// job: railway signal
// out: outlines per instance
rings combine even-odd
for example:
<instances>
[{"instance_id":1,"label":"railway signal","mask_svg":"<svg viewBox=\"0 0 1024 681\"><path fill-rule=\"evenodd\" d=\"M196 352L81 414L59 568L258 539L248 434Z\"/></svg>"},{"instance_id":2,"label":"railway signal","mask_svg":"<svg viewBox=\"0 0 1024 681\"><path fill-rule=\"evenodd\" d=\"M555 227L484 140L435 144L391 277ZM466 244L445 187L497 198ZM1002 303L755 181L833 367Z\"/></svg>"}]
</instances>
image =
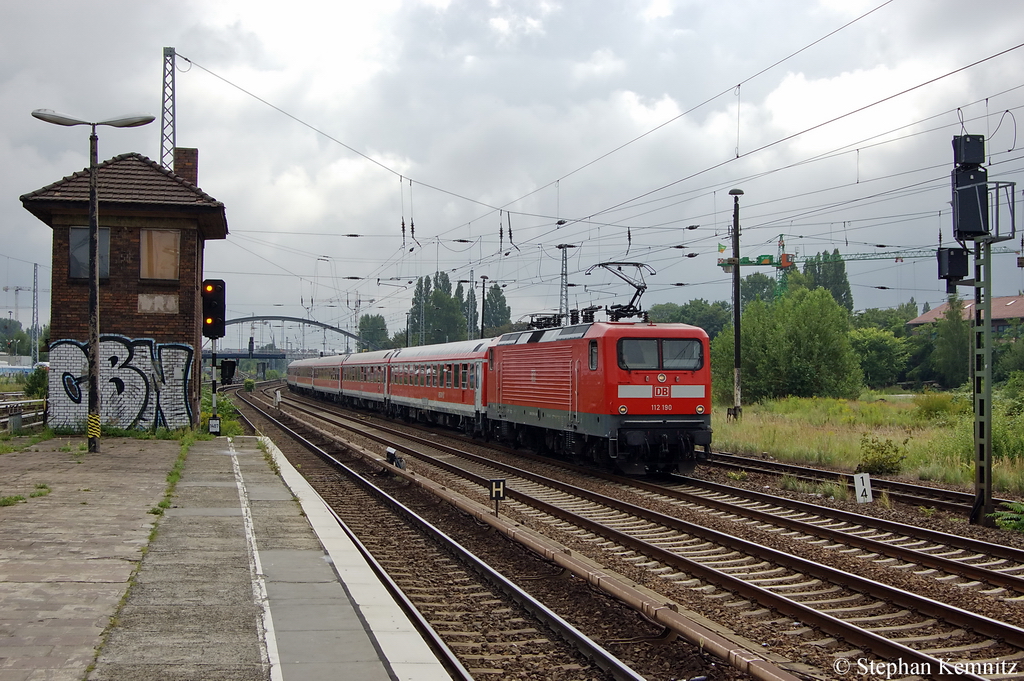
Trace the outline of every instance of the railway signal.
<instances>
[{"instance_id":1,"label":"railway signal","mask_svg":"<svg viewBox=\"0 0 1024 681\"><path fill-rule=\"evenodd\" d=\"M953 205L953 236L961 248L940 248L938 252L939 278L947 280L947 292L954 293L957 285L974 287L973 359L971 363L974 398L975 500L969 519L972 524L991 524L994 507L992 496L992 406L992 244L1013 239L1015 235L1015 216L1014 212L1015 182L988 181L987 172L982 166L985 159L984 135L961 135L953 137L954 169L951 174ZM968 280L968 244L969 240L974 242L974 277Z\"/></svg>"},{"instance_id":2,"label":"railway signal","mask_svg":"<svg viewBox=\"0 0 1024 681\"><path fill-rule=\"evenodd\" d=\"M217 339L225 336L225 314L226 310L225 297L225 282L221 280L209 279L203 282L201 292L203 315L203 336L212 339Z\"/></svg>"}]
</instances>

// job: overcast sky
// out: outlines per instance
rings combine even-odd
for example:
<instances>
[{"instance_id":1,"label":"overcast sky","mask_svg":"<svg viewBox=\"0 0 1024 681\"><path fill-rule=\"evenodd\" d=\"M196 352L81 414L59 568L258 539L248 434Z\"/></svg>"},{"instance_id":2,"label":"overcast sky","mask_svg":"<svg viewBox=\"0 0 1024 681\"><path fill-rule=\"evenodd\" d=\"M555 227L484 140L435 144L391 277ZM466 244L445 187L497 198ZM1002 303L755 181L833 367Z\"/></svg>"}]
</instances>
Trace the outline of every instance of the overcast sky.
<instances>
[{"instance_id":1,"label":"overcast sky","mask_svg":"<svg viewBox=\"0 0 1024 681\"><path fill-rule=\"evenodd\" d=\"M56 127L31 118L31 110L44 107L93 121L139 111L157 115L157 122L140 129L99 129L100 160L134 150L159 162L163 47L176 48L176 133L178 146L199 148L199 186L226 206L230 236L206 245L206 276L227 281L229 317L255 314L304 316L352 328L356 312L383 314L391 332L404 329L415 278L444 269L454 281L485 277L502 284L514 320L559 309L560 244L573 244L568 263L571 307L629 303L633 288L594 265L611 261L641 262L653 269L642 304L731 299L731 280L716 263L731 252L732 188L741 188L742 256L777 254L780 233L788 252L804 257L824 250L859 256L885 250L912 252L952 244L950 207L951 138L964 130L989 137L989 180L1013 182L1021 178L1024 115L1024 3L1013 0L855 0L549 1L123 2L4 3L0 32L0 273L5 314L16 309L13 288L32 285L32 262L40 265L40 317L49 320L51 230L22 208L18 197L88 166L88 129ZM934 257L848 261L847 267L857 309L944 300ZM1012 253L995 257L995 296L1024 290L1024 275ZM257 329L257 341L297 344L298 328L279 324ZM17 296L18 317L26 326L31 319L31 292ZM229 347L244 342L250 330L235 327L226 338ZM319 348L324 338L310 331L305 343ZM1020 237L998 248L1020 250ZM328 337L328 350L345 341Z\"/></svg>"}]
</instances>

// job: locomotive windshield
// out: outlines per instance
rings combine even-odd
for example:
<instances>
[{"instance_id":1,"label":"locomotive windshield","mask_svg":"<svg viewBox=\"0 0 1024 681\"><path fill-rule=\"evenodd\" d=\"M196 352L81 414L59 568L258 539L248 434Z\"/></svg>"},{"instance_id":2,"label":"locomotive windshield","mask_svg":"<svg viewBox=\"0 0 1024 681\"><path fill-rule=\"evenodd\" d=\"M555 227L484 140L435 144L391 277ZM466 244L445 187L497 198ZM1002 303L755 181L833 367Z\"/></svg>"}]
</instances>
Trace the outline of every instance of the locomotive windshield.
<instances>
[{"instance_id":1,"label":"locomotive windshield","mask_svg":"<svg viewBox=\"0 0 1024 681\"><path fill-rule=\"evenodd\" d=\"M701 368L703 363L702 348L700 341L691 339L667 339L662 341L663 368L667 370L695 370Z\"/></svg>"},{"instance_id":2,"label":"locomotive windshield","mask_svg":"<svg viewBox=\"0 0 1024 681\"><path fill-rule=\"evenodd\" d=\"M626 339L618 341L618 363L623 370L680 370L691 371L699 369L703 366L703 349L701 341L694 339Z\"/></svg>"}]
</instances>

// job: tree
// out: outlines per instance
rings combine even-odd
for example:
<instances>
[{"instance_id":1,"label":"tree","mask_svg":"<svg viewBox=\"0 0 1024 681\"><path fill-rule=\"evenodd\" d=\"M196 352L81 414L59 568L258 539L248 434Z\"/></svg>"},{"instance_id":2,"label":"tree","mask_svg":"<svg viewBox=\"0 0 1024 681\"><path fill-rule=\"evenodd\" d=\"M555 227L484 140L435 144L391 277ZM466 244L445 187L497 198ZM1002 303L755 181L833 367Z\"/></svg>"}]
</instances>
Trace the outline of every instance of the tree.
<instances>
[{"instance_id":1,"label":"tree","mask_svg":"<svg viewBox=\"0 0 1024 681\"><path fill-rule=\"evenodd\" d=\"M908 342L903 338L897 337L892 331L871 327L853 329L849 333L852 347L860 361L865 383L872 388L882 388L896 383L905 367L909 356Z\"/></svg>"},{"instance_id":2,"label":"tree","mask_svg":"<svg viewBox=\"0 0 1024 681\"><path fill-rule=\"evenodd\" d=\"M927 324L906 338L909 355L906 370L899 380L912 381L919 385L931 381L938 380L933 366L932 357L934 350L934 324Z\"/></svg>"},{"instance_id":3,"label":"tree","mask_svg":"<svg viewBox=\"0 0 1024 681\"><path fill-rule=\"evenodd\" d=\"M385 318L381 315L362 315L359 321L359 340L357 343L357 352L375 349L388 349L391 345Z\"/></svg>"},{"instance_id":4,"label":"tree","mask_svg":"<svg viewBox=\"0 0 1024 681\"><path fill-rule=\"evenodd\" d=\"M839 251L835 249L832 254L822 252L807 260L804 267L804 274L810 276L814 286L823 288L831 293L836 302L849 311L853 311L853 298L846 272L845 264Z\"/></svg>"},{"instance_id":5,"label":"tree","mask_svg":"<svg viewBox=\"0 0 1024 681\"><path fill-rule=\"evenodd\" d=\"M500 286L494 283L488 290L484 303L483 318L484 333L485 337L488 335L487 329L492 329L511 323L511 311L507 303Z\"/></svg>"},{"instance_id":6,"label":"tree","mask_svg":"<svg viewBox=\"0 0 1024 681\"><path fill-rule=\"evenodd\" d=\"M773 278L763 273L755 272L742 279L740 292L741 302L741 310L745 309L748 303L758 299L770 304L775 299L776 282Z\"/></svg>"},{"instance_id":7,"label":"tree","mask_svg":"<svg viewBox=\"0 0 1024 681\"><path fill-rule=\"evenodd\" d=\"M431 300L432 284L430 277L421 277L417 279L409 314L409 327L410 345L415 346L426 344L426 330L433 327Z\"/></svg>"},{"instance_id":8,"label":"tree","mask_svg":"<svg viewBox=\"0 0 1024 681\"><path fill-rule=\"evenodd\" d=\"M652 323L680 323L680 305L673 303L653 304L648 311L648 317Z\"/></svg>"},{"instance_id":9,"label":"tree","mask_svg":"<svg viewBox=\"0 0 1024 681\"><path fill-rule=\"evenodd\" d=\"M423 277L418 279L408 317L408 339L411 346L459 341L467 338L467 320L464 313L465 301L461 299L463 289L460 282L453 296L452 282L446 272L436 272L433 278ZM406 341L403 334L399 347L404 346Z\"/></svg>"},{"instance_id":10,"label":"tree","mask_svg":"<svg viewBox=\"0 0 1024 681\"><path fill-rule=\"evenodd\" d=\"M457 299L450 295L451 286L445 273L439 273L435 278L435 286L431 299L432 313L430 317L432 325L426 329L427 343L441 343L467 340L467 323L462 311L462 306Z\"/></svg>"},{"instance_id":11,"label":"tree","mask_svg":"<svg viewBox=\"0 0 1024 681\"><path fill-rule=\"evenodd\" d=\"M900 339L909 335L907 323L918 316L916 304L912 297L910 301L895 308L882 309L876 308L869 308L854 314L850 321L855 329L875 328L888 331Z\"/></svg>"},{"instance_id":12,"label":"tree","mask_svg":"<svg viewBox=\"0 0 1024 681\"><path fill-rule=\"evenodd\" d=\"M1006 346L995 365L994 377L998 380L1005 380L1014 372L1024 372L1024 339L1017 339Z\"/></svg>"},{"instance_id":13,"label":"tree","mask_svg":"<svg viewBox=\"0 0 1024 681\"><path fill-rule=\"evenodd\" d=\"M744 311L741 333L741 372L743 401L748 402L790 396L856 397L860 389L862 373L848 335L849 322L847 312L823 289L808 290L800 288L785 295L771 306L757 299ZM717 336L712 346L713 384L719 399L732 393L733 337L730 326Z\"/></svg>"},{"instance_id":14,"label":"tree","mask_svg":"<svg viewBox=\"0 0 1024 681\"><path fill-rule=\"evenodd\" d=\"M933 361L934 367L944 387L950 388L962 385L968 379L970 339L970 326L963 316L963 301L954 294L949 301L949 305L942 318L935 323L935 347L933 353Z\"/></svg>"},{"instance_id":15,"label":"tree","mask_svg":"<svg viewBox=\"0 0 1024 681\"><path fill-rule=\"evenodd\" d=\"M466 293L463 305L463 314L467 322L468 336L475 338L476 336L473 331L478 328L480 318L477 301L475 293L475 288L471 285Z\"/></svg>"},{"instance_id":16,"label":"tree","mask_svg":"<svg viewBox=\"0 0 1024 681\"><path fill-rule=\"evenodd\" d=\"M682 305L670 303L652 305L647 315L651 321L658 323L684 323L699 327L705 330L710 339L714 339L730 321L732 317L732 307L727 301L718 301L711 303L703 299L694 299Z\"/></svg>"}]
</instances>

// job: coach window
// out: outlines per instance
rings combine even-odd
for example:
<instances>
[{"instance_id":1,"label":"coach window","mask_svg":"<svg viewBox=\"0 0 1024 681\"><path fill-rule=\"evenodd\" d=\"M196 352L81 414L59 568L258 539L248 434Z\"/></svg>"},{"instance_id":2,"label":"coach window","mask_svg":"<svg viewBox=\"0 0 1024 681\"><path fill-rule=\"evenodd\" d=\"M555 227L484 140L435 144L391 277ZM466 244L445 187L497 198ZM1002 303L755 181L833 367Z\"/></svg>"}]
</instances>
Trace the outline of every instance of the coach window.
<instances>
[{"instance_id":1,"label":"coach window","mask_svg":"<svg viewBox=\"0 0 1024 681\"><path fill-rule=\"evenodd\" d=\"M179 279L180 230L142 229L140 233L140 278L147 279L175 280Z\"/></svg>"},{"instance_id":2,"label":"coach window","mask_svg":"<svg viewBox=\"0 0 1024 681\"><path fill-rule=\"evenodd\" d=\"M598 348L596 340L589 340L589 366L590 370L597 370L598 366Z\"/></svg>"},{"instance_id":3,"label":"coach window","mask_svg":"<svg viewBox=\"0 0 1024 681\"><path fill-rule=\"evenodd\" d=\"M461 364L461 388L465 390L468 386L468 373L469 365L465 363Z\"/></svg>"},{"instance_id":4,"label":"coach window","mask_svg":"<svg viewBox=\"0 0 1024 681\"><path fill-rule=\"evenodd\" d=\"M89 278L89 227L71 227L69 233L70 256L69 261L69 278ZM110 228L99 228L99 274L101 278L109 278Z\"/></svg>"}]
</instances>

